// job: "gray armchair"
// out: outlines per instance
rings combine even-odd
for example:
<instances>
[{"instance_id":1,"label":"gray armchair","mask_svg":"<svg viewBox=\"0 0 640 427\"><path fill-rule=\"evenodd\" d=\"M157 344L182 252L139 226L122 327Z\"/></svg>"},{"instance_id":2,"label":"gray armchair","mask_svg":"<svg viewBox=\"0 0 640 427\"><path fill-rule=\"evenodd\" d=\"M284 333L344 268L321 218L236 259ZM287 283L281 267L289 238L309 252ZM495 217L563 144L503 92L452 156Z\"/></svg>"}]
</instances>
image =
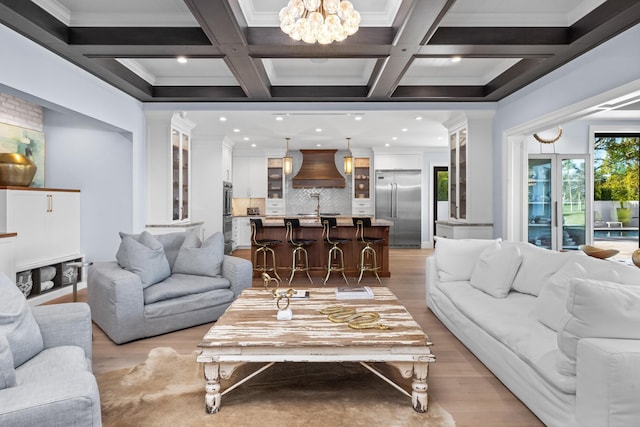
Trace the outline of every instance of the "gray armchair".
<instances>
[{"instance_id":1,"label":"gray armchair","mask_svg":"<svg viewBox=\"0 0 640 427\"><path fill-rule=\"evenodd\" d=\"M0 274L0 292L4 301L0 303L0 426L101 426L101 415L99 391L91 366L92 325L89 306L84 303L69 303L30 308L21 293L4 274ZM17 294L12 291L11 287L16 288Z\"/></svg>"},{"instance_id":2,"label":"gray armchair","mask_svg":"<svg viewBox=\"0 0 640 427\"><path fill-rule=\"evenodd\" d=\"M188 239L194 238L193 234L180 232L148 237L142 235L123 235L123 244L128 245L126 254L129 260L124 260L123 250L116 256L122 264L130 263L127 270L117 262L96 262L89 268L88 283L88 302L91 307L94 322L117 344L161 334L217 320L243 289L251 286L252 276L252 263L244 259L223 254L223 238L219 232L200 245L199 240L191 247ZM162 247L145 247L130 240L132 237L152 246L158 241Z\"/></svg>"}]
</instances>

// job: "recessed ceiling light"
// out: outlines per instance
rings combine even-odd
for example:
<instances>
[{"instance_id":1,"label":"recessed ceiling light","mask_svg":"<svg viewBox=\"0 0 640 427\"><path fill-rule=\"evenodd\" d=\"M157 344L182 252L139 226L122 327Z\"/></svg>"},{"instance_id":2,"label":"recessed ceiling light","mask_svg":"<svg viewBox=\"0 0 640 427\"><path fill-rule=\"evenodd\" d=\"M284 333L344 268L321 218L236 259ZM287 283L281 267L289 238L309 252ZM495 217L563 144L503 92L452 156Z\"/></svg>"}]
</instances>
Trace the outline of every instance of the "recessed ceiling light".
<instances>
[{"instance_id":1,"label":"recessed ceiling light","mask_svg":"<svg viewBox=\"0 0 640 427\"><path fill-rule=\"evenodd\" d=\"M414 118L416 119L415 120L419 121L423 119L423 118L422 116L418 116Z\"/></svg>"},{"instance_id":2,"label":"recessed ceiling light","mask_svg":"<svg viewBox=\"0 0 640 427\"><path fill-rule=\"evenodd\" d=\"M318 144L317 142L316 147L321 147L322 146L319 142Z\"/></svg>"},{"instance_id":3,"label":"recessed ceiling light","mask_svg":"<svg viewBox=\"0 0 640 427\"><path fill-rule=\"evenodd\" d=\"M253 143L252 142L251 147L255 148L257 146L255 145L257 144Z\"/></svg>"},{"instance_id":4,"label":"recessed ceiling light","mask_svg":"<svg viewBox=\"0 0 640 427\"><path fill-rule=\"evenodd\" d=\"M355 119L357 121L358 121L362 120L362 116L355 116L354 120Z\"/></svg>"},{"instance_id":5,"label":"recessed ceiling light","mask_svg":"<svg viewBox=\"0 0 640 427\"><path fill-rule=\"evenodd\" d=\"M318 132L322 132L322 129L320 128L316 128L315 131Z\"/></svg>"},{"instance_id":6,"label":"recessed ceiling light","mask_svg":"<svg viewBox=\"0 0 640 427\"><path fill-rule=\"evenodd\" d=\"M451 58L451 62L456 63L461 61L461 57L459 56L455 56Z\"/></svg>"},{"instance_id":7,"label":"recessed ceiling light","mask_svg":"<svg viewBox=\"0 0 640 427\"><path fill-rule=\"evenodd\" d=\"M178 56L177 58L177 62L183 64L187 63L188 62L187 57L183 56Z\"/></svg>"},{"instance_id":8,"label":"recessed ceiling light","mask_svg":"<svg viewBox=\"0 0 640 427\"><path fill-rule=\"evenodd\" d=\"M389 143L385 143L385 147L389 147L391 145Z\"/></svg>"},{"instance_id":9,"label":"recessed ceiling light","mask_svg":"<svg viewBox=\"0 0 640 427\"><path fill-rule=\"evenodd\" d=\"M399 139L398 138L394 136L395 137L390 138L395 141L395 140Z\"/></svg>"},{"instance_id":10,"label":"recessed ceiling light","mask_svg":"<svg viewBox=\"0 0 640 427\"><path fill-rule=\"evenodd\" d=\"M244 137L243 140L245 141L249 141L249 137Z\"/></svg>"},{"instance_id":11,"label":"recessed ceiling light","mask_svg":"<svg viewBox=\"0 0 640 427\"><path fill-rule=\"evenodd\" d=\"M281 116L276 116L275 119L277 121L283 121L284 118Z\"/></svg>"},{"instance_id":12,"label":"recessed ceiling light","mask_svg":"<svg viewBox=\"0 0 640 427\"><path fill-rule=\"evenodd\" d=\"M234 132L238 133L239 131L240 133L240 129L236 128L234 128L233 131Z\"/></svg>"},{"instance_id":13,"label":"recessed ceiling light","mask_svg":"<svg viewBox=\"0 0 640 427\"><path fill-rule=\"evenodd\" d=\"M219 116L219 121L224 122L228 119L227 118L223 116L221 116L220 118Z\"/></svg>"},{"instance_id":14,"label":"recessed ceiling light","mask_svg":"<svg viewBox=\"0 0 640 427\"><path fill-rule=\"evenodd\" d=\"M402 128L402 132L407 132L408 130L408 128Z\"/></svg>"}]
</instances>

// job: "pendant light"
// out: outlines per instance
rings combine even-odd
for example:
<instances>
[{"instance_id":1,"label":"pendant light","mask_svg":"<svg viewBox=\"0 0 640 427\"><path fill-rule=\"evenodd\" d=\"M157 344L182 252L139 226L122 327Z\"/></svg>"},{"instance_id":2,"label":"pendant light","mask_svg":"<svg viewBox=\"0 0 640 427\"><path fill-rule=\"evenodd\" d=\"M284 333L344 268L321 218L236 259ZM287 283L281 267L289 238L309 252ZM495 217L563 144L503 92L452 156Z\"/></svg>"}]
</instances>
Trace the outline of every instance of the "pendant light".
<instances>
[{"instance_id":1,"label":"pendant light","mask_svg":"<svg viewBox=\"0 0 640 427\"><path fill-rule=\"evenodd\" d=\"M283 167L284 173L285 175L289 175L292 173L293 169L293 160L289 152L288 147L289 142L290 138L285 138L286 142L286 150L285 155L283 158Z\"/></svg>"},{"instance_id":2,"label":"pendant light","mask_svg":"<svg viewBox=\"0 0 640 427\"><path fill-rule=\"evenodd\" d=\"M346 137L348 146L347 151L347 153L344 158L344 173L348 175L352 173L353 169L353 157L350 148L350 139L352 138L347 138Z\"/></svg>"}]
</instances>

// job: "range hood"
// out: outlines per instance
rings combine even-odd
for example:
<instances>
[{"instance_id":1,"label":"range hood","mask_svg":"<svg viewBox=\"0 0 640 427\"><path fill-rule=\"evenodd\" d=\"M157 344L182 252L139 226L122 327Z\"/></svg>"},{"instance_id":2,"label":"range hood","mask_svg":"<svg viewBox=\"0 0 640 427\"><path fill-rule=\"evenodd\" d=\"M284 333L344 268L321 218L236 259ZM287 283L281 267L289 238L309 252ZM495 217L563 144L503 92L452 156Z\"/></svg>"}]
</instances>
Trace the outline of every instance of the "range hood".
<instances>
[{"instance_id":1,"label":"range hood","mask_svg":"<svg viewBox=\"0 0 640 427\"><path fill-rule=\"evenodd\" d=\"M346 184L344 176L337 170L335 162L335 154L338 150L300 150L303 156L302 164L299 171L292 181L293 188L319 188L323 187L336 188L344 188Z\"/></svg>"}]
</instances>

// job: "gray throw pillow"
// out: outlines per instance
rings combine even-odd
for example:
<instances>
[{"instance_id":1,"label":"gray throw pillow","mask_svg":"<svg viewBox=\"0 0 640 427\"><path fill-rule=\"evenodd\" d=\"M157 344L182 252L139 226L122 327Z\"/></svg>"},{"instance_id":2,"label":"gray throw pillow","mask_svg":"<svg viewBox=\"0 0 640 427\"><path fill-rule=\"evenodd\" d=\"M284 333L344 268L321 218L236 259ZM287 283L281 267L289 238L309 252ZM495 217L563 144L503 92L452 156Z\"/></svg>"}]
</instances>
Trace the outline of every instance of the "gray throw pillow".
<instances>
[{"instance_id":1,"label":"gray throw pillow","mask_svg":"<svg viewBox=\"0 0 640 427\"><path fill-rule=\"evenodd\" d=\"M33 315L26 299L13 281L7 277L4 273L0 273L0 335L5 337L13 358L13 367L18 367L42 351L44 347L43 340L39 327Z\"/></svg>"},{"instance_id":2,"label":"gray throw pillow","mask_svg":"<svg viewBox=\"0 0 640 427\"><path fill-rule=\"evenodd\" d=\"M124 235L116 256L117 263L124 269L132 272L140 277L144 289L145 288L161 281L170 276L171 270L162 245L155 237L145 230L140 235L137 240L132 236Z\"/></svg>"},{"instance_id":3,"label":"gray throw pillow","mask_svg":"<svg viewBox=\"0 0 640 427\"><path fill-rule=\"evenodd\" d=\"M13 357L7 339L4 335L0 335L0 390L11 387L16 386L16 378Z\"/></svg>"},{"instance_id":4,"label":"gray throw pillow","mask_svg":"<svg viewBox=\"0 0 640 427\"><path fill-rule=\"evenodd\" d=\"M195 238L188 236L180 249L173 268L173 273L190 274L195 275L215 277L221 275L221 269L224 258L224 239L222 233L218 232L211 236L199 247L199 239L194 235Z\"/></svg>"}]
</instances>

